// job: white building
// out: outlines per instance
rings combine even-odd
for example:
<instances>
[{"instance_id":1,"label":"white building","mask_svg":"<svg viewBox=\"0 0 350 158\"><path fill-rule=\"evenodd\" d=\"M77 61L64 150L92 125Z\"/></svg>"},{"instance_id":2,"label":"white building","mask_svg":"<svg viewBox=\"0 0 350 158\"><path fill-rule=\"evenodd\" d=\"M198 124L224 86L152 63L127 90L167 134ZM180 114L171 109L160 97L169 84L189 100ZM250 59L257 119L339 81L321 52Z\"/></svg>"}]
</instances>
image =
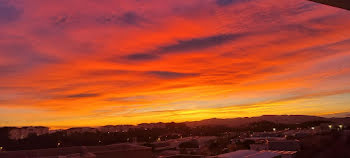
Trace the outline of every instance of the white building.
<instances>
[{"instance_id":1,"label":"white building","mask_svg":"<svg viewBox=\"0 0 350 158\"><path fill-rule=\"evenodd\" d=\"M140 128L146 129L161 128L166 128L166 124L164 123L141 123L143 124L138 124L137 127Z\"/></svg>"},{"instance_id":2,"label":"white building","mask_svg":"<svg viewBox=\"0 0 350 158\"><path fill-rule=\"evenodd\" d=\"M49 128L47 127L40 127L42 126L35 127L31 127L31 126L29 127L13 128L9 130L9 138L12 139L17 140L26 138L30 135L32 134L37 136L47 134L49 133Z\"/></svg>"},{"instance_id":3,"label":"white building","mask_svg":"<svg viewBox=\"0 0 350 158\"><path fill-rule=\"evenodd\" d=\"M86 127L80 127L78 128L72 128L65 130L67 131L67 135L70 135L74 133L88 133L86 132L92 133L96 133L97 131L97 129L96 128Z\"/></svg>"},{"instance_id":4,"label":"white building","mask_svg":"<svg viewBox=\"0 0 350 158\"><path fill-rule=\"evenodd\" d=\"M117 132L127 132L131 129L136 127L132 125L109 125L107 126L103 126L98 128L98 131L105 133L112 132L110 133Z\"/></svg>"}]
</instances>

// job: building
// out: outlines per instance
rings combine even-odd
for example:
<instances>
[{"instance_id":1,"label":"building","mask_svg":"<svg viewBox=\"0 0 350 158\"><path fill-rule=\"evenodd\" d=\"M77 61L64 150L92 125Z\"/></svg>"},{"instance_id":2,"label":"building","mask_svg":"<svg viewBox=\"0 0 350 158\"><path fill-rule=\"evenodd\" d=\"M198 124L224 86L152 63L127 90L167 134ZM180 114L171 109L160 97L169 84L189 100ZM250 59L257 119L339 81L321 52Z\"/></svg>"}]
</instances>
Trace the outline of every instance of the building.
<instances>
[{"instance_id":1,"label":"building","mask_svg":"<svg viewBox=\"0 0 350 158\"><path fill-rule=\"evenodd\" d=\"M242 141L251 140L255 142L268 141L277 141L286 140L286 138L284 137L249 137L251 138L246 138L242 139Z\"/></svg>"},{"instance_id":2,"label":"building","mask_svg":"<svg viewBox=\"0 0 350 158\"><path fill-rule=\"evenodd\" d=\"M343 124L335 123L322 123L320 126L321 130L327 130L329 131L336 130L340 131L338 130L343 130L347 127Z\"/></svg>"},{"instance_id":3,"label":"building","mask_svg":"<svg viewBox=\"0 0 350 158\"><path fill-rule=\"evenodd\" d=\"M257 151L268 150L268 144L266 143L263 143L259 144L250 144L250 149L253 150Z\"/></svg>"},{"instance_id":4,"label":"building","mask_svg":"<svg viewBox=\"0 0 350 158\"><path fill-rule=\"evenodd\" d=\"M322 133L322 131L320 127L312 127L308 129L303 129L291 130L285 131L283 134L286 136L284 137L289 137L302 138L306 137L320 133Z\"/></svg>"},{"instance_id":5,"label":"building","mask_svg":"<svg viewBox=\"0 0 350 158\"><path fill-rule=\"evenodd\" d=\"M281 154L265 151L260 151L260 152L252 150L241 150L237 151L224 154L222 154L215 157L218 158L278 158L276 157L281 156Z\"/></svg>"},{"instance_id":6,"label":"building","mask_svg":"<svg viewBox=\"0 0 350 158\"><path fill-rule=\"evenodd\" d=\"M224 154L219 155L214 157L215 158L294 158L296 155L296 151L278 151L264 150L260 151L248 150L240 150L238 151L232 152Z\"/></svg>"},{"instance_id":7,"label":"building","mask_svg":"<svg viewBox=\"0 0 350 158\"><path fill-rule=\"evenodd\" d=\"M157 158L204 158L207 156L199 155L191 155L181 154L177 154L179 155L165 156L161 156Z\"/></svg>"},{"instance_id":8,"label":"building","mask_svg":"<svg viewBox=\"0 0 350 158\"><path fill-rule=\"evenodd\" d=\"M96 158L136 158L140 157L145 158L152 158L152 148L138 145L128 143L126 144L118 144L103 146L97 146L87 147L88 151L96 155Z\"/></svg>"},{"instance_id":9,"label":"building","mask_svg":"<svg viewBox=\"0 0 350 158\"><path fill-rule=\"evenodd\" d=\"M282 140L278 141L269 141L268 144L268 149L270 150L287 151L299 151L301 149L300 142L296 140Z\"/></svg>"},{"instance_id":10,"label":"building","mask_svg":"<svg viewBox=\"0 0 350 158\"><path fill-rule=\"evenodd\" d=\"M175 139L170 139L170 140L155 142L151 144L156 147L158 146L163 148L165 147L173 149L174 148L178 150L179 149L179 145L182 143L194 140L197 141L198 141L199 148L200 148L207 145L208 143L209 142L214 140L218 137L212 136L197 136L193 137L187 137Z\"/></svg>"},{"instance_id":11,"label":"building","mask_svg":"<svg viewBox=\"0 0 350 158\"><path fill-rule=\"evenodd\" d=\"M0 158L152 158L152 152L151 148L132 144L113 144L115 145L99 146L87 146L89 147L81 146L76 147L54 148L49 149L29 150L16 151L2 152L0 154Z\"/></svg>"},{"instance_id":12,"label":"building","mask_svg":"<svg viewBox=\"0 0 350 158\"><path fill-rule=\"evenodd\" d=\"M238 150L238 151L227 153L215 156L217 157L215 158L244 158L245 156L252 155L258 153L258 151L250 150Z\"/></svg>"},{"instance_id":13,"label":"building","mask_svg":"<svg viewBox=\"0 0 350 158\"><path fill-rule=\"evenodd\" d=\"M273 151L269 150L269 152L272 152L277 153L281 155L281 158L295 158L296 156L297 151Z\"/></svg>"},{"instance_id":14,"label":"building","mask_svg":"<svg viewBox=\"0 0 350 158\"><path fill-rule=\"evenodd\" d=\"M198 136L194 137L187 137L175 139L172 139L164 141L160 141L152 143L152 146L156 155L159 157L189 157L191 154L192 156L196 155L196 157L201 157L201 151L206 149L207 147L210 143L208 142L211 142L217 139L217 137L210 136L206 136L200 137L201 136Z\"/></svg>"},{"instance_id":15,"label":"building","mask_svg":"<svg viewBox=\"0 0 350 158\"><path fill-rule=\"evenodd\" d=\"M35 127L30 126L30 127L12 128L10 128L8 132L9 136L10 139L17 140L26 138L30 135L35 135L37 136L47 134L49 133L49 129L48 127L44 127L40 126Z\"/></svg>"},{"instance_id":16,"label":"building","mask_svg":"<svg viewBox=\"0 0 350 158\"><path fill-rule=\"evenodd\" d=\"M103 126L98 128L98 132L99 131L103 133L106 133L111 132L109 133L118 132L128 132L130 129L135 128L136 128L136 126L130 125L106 125L108 126Z\"/></svg>"}]
</instances>

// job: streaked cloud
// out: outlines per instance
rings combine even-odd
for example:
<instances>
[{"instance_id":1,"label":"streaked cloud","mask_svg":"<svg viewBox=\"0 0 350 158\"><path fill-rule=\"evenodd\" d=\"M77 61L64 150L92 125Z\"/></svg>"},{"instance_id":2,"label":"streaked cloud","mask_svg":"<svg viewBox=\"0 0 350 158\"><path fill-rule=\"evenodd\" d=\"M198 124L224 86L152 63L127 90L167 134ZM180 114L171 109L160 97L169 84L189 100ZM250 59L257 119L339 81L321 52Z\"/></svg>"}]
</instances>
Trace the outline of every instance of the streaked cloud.
<instances>
[{"instance_id":1,"label":"streaked cloud","mask_svg":"<svg viewBox=\"0 0 350 158\"><path fill-rule=\"evenodd\" d=\"M155 54L139 53L134 53L136 54L132 54L125 56L125 59L133 61L144 61L158 59L159 57L159 56Z\"/></svg>"},{"instance_id":2,"label":"streaked cloud","mask_svg":"<svg viewBox=\"0 0 350 158\"><path fill-rule=\"evenodd\" d=\"M105 0L101 1L87 0L53 0L49 2L38 0L29 1L0 1L0 109L6 109L0 115L7 120L0 121L0 125L44 125L62 127L81 125L94 125L135 123L158 121L184 121L197 120L215 117L221 118L262 115L267 114L300 114L319 115L348 112L350 82L350 52L350 29L349 12L303 0L185 0L153 0L147 1L133 0L123 1ZM34 113L40 117L35 118L31 117Z\"/></svg>"},{"instance_id":3,"label":"streaked cloud","mask_svg":"<svg viewBox=\"0 0 350 158\"><path fill-rule=\"evenodd\" d=\"M180 78L197 76L200 74L190 73L182 73L178 72L162 71L151 71L147 72L147 74L155 76L160 78L169 79L173 79Z\"/></svg>"},{"instance_id":4,"label":"streaked cloud","mask_svg":"<svg viewBox=\"0 0 350 158\"><path fill-rule=\"evenodd\" d=\"M80 94L75 94L66 96L66 98L86 98L99 96L101 94L93 93L78 93Z\"/></svg>"}]
</instances>

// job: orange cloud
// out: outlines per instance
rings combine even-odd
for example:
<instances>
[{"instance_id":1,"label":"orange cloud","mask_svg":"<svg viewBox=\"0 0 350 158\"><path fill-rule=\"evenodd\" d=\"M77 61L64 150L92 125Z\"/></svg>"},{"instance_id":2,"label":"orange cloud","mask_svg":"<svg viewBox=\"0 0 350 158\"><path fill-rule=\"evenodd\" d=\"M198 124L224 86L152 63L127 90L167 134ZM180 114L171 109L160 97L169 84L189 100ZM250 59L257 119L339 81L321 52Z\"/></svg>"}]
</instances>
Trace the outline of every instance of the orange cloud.
<instances>
[{"instance_id":1,"label":"orange cloud","mask_svg":"<svg viewBox=\"0 0 350 158\"><path fill-rule=\"evenodd\" d=\"M202 0L174 1L170 0L130 1L120 1L106 0L100 1L88 0L80 1L56 0L48 2L40 0L20 3L14 1L0 2L0 82L0 116L7 119L0 121L0 125L43 125L59 127L66 126L141 123L155 120L166 121L183 121L196 120L214 117L229 117L252 116L267 114L308 114L339 113L348 111L347 105L350 101L347 96L349 92L350 29L349 12L303 0L287 0L282 2L277 0L252 1Z\"/></svg>"}]
</instances>

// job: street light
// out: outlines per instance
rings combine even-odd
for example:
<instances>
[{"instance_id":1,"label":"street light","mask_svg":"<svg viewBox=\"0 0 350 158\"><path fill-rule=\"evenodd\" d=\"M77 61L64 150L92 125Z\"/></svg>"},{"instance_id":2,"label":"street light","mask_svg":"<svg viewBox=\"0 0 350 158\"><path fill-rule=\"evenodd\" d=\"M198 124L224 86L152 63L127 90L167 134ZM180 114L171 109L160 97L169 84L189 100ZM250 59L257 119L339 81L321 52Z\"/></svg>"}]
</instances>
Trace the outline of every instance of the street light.
<instances>
[{"instance_id":1,"label":"street light","mask_svg":"<svg viewBox=\"0 0 350 158\"><path fill-rule=\"evenodd\" d=\"M316 129L314 128L316 127L311 127L312 130Z\"/></svg>"},{"instance_id":2,"label":"street light","mask_svg":"<svg viewBox=\"0 0 350 158\"><path fill-rule=\"evenodd\" d=\"M276 128L273 128L273 131L276 131Z\"/></svg>"},{"instance_id":3,"label":"street light","mask_svg":"<svg viewBox=\"0 0 350 158\"><path fill-rule=\"evenodd\" d=\"M332 125L327 126L331 129L332 127Z\"/></svg>"}]
</instances>

